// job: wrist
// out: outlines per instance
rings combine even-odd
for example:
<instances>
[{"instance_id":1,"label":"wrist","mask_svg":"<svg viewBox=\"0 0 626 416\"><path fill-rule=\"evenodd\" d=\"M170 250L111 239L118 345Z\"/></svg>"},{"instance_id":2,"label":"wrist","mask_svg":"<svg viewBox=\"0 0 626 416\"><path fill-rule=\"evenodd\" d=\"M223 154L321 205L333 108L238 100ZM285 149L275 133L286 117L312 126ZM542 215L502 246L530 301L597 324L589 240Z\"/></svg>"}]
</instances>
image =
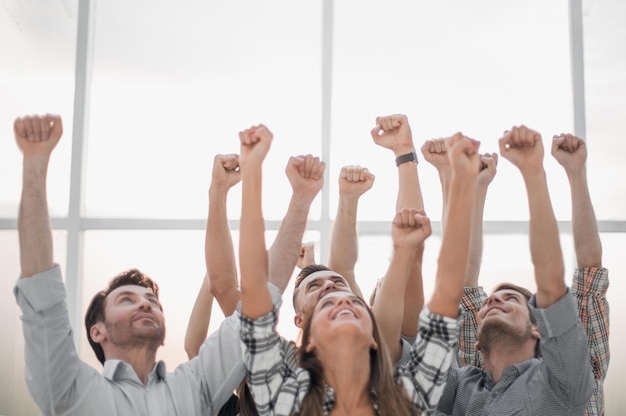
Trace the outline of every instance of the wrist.
<instances>
[{"instance_id":1,"label":"wrist","mask_svg":"<svg viewBox=\"0 0 626 416\"><path fill-rule=\"evenodd\" d=\"M418 162L418 158L417 153L413 150L410 151L405 153L400 153L399 156L396 152L396 157L395 162L398 167L403 164L408 163L412 163L413 161L416 165Z\"/></svg>"}]
</instances>

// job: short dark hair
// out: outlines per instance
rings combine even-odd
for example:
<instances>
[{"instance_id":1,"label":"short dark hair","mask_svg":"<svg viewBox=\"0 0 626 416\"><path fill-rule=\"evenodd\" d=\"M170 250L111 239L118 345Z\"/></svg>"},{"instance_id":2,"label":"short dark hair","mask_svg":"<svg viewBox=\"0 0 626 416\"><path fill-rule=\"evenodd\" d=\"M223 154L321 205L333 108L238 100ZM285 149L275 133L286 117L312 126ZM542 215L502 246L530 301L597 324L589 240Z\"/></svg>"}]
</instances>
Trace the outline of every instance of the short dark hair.
<instances>
[{"instance_id":1,"label":"short dark hair","mask_svg":"<svg viewBox=\"0 0 626 416\"><path fill-rule=\"evenodd\" d=\"M320 271L333 271L329 267L319 264L311 264L301 269L300 273L297 276L295 280L295 287L293 293L292 304L293 302L294 309L296 309L296 296L298 292L297 288L298 289L301 284L303 280L311 274Z\"/></svg>"},{"instance_id":2,"label":"short dark hair","mask_svg":"<svg viewBox=\"0 0 626 416\"><path fill-rule=\"evenodd\" d=\"M107 289L98 292L92 299L87 310L85 317L85 324L88 340L97 357L102 365L105 361L104 352L101 346L92 339L90 332L91 327L97 322L104 321L105 317L104 313L106 298L110 293L121 286L132 285L140 286L149 289L158 299L159 293L158 285L148 276L137 269L130 269L119 274L110 281Z\"/></svg>"}]
</instances>

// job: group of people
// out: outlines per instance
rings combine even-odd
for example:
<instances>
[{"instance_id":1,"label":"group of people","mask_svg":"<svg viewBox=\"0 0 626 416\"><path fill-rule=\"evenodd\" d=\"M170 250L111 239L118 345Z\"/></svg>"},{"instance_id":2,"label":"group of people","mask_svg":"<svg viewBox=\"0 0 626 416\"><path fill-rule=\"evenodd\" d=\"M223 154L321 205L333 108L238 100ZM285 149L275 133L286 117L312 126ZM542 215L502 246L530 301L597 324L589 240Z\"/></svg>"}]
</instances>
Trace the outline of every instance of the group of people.
<instances>
[{"instance_id":1,"label":"group of people","mask_svg":"<svg viewBox=\"0 0 626 416\"><path fill-rule=\"evenodd\" d=\"M425 212L417 166L418 158L407 116L397 114L378 118L370 134L376 144L393 152L398 172L397 211L391 222L392 253L385 276L379 280L369 302L364 299L354 272L358 253L356 220L359 198L373 186L375 176L362 166L346 166L340 172L338 210L332 231L328 266L315 263L312 246L302 242L310 207L322 187L325 163L312 155L291 156L284 171L294 191L274 242L266 249L262 199L262 166L274 136L266 126L258 125L239 132L240 155L215 155L211 180L205 244L206 274L191 314L184 344L190 360L168 373L156 354L165 337L165 323L157 283L136 268L121 273L91 300L85 318L87 337L104 370L99 371L80 361L73 342L61 272L54 260L46 193L47 168L50 156L63 133L61 117L49 115L16 118L13 131L23 156L23 187L18 220L21 273L14 290L22 315L26 354L26 380L32 397L45 415L329 415L507 415L604 415L603 383L609 363L608 271L602 267L602 248L586 179L586 147L583 140L570 134L555 135L550 150L569 178L572 200L572 223L577 265L571 287L566 284L564 261L543 165L544 149L541 134L524 126L513 127L499 139L499 154L519 169L528 193L530 251L537 291L502 282L489 295L478 285L482 251L482 222L487 190L496 173L498 153L479 153L480 143L459 133L443 139L427 140L421 148L422 157L438 169L443 196L442 237L433 292L426 303L421 279L424 245L432 231ZM275 330L282 297L297 266L299 270L293 296L294 324L302 330L298 342L281 337ZM238 266L225 210L229 190L239 182L243 185ZM226 317L217 331L207 336L214 298Z\"/></svg>"}]
</instances>

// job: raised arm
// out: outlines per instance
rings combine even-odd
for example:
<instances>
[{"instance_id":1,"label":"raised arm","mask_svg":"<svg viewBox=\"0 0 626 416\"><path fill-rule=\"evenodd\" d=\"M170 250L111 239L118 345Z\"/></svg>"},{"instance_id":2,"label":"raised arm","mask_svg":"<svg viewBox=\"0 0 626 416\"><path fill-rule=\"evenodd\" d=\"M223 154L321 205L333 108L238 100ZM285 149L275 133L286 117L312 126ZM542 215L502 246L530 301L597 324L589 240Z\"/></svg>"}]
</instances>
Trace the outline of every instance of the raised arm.
<instances>
[{"instance_id":1,"label":"raised arm","mask_svg":"<svg viewBox=\"0 0 626 416\"><path fill-rule=\"evenodd\" d=\"M479 143L458 133L445 141L451 172L447 207L445 211L445 227L442 234L442 241L437 266L435 286L429 304L429 309L434 313L450 317L458 317L459 301L462 295L469 256L471 217L476 179L479 169L479 156L477 152Z\"/></svg>"},{"instance_id":2,"label":"raised arm","mask_svg":"<svg viewBox=\"0 0 626 416\"><path fill-rule=\"evenodd\" d=\"M389 347L390 354L393 362L398 362L402 353L402 347L400 343L400 339L404 309L403 301L417 248L431 233L430 220L425 215L424 211L413 208L404 208L396 214L392 224L393 251L388 269L378 289L373 307L373 311L384 339Z\"/></svg>"},{"instance_id":3,"label":"raised arm","mask_svg":"<svg viewBox=\"0 0 626 416\"><path fill-rule=\"evenodd\" d=\"M276 237L269 251L269 278L280 290L284 292L296 266L301 248L302 238L305 231L311 204L323 186L323 177L326 165L320 159L309 154L294 157L290 157L285 171L292 188L292 196L286 213L281 223Z\"/></svg>"},{"instance_id":4,"label":"raised arm","mask_svg":"<svg viewBox=\"0 0 626 416\"><path fill-rule=\"evenodd\" d=\"M570 184L572 203L572 226L577 265L572 286L572 292L576 301L579 315L587 336L592 367L596 381L596 386L586 414L604 414L604 400L602 383L606 376L610 360L609 335L610 331L609 306L606 296L609 282L607 270L602 267L602 247L586 178L586 167L587 147L583 140L571 134L554 135L552 146L552 154L565 170Z\"/></svg>"},{"instance_id":5,"label":"raised arm","mask_svg":"<svg viewBox=\"0 0 626 416\"><path fill-rule=\"evenodd\" d=\"M412 133L407 116L402 114L395 114L376 118L376 126L370 131L375 144L393 151L398 171L398 192L396 204L397 211L405 207L414 208L421 210L425 209L418 175L416 150L413 142ZM424 304L422 273L422 265L424 246L423 242L418 245L411 268L410 277L407 282L404 297L404 312L402 322L402 335L409 338L414 338L417 334L419 314Z\"/></svg>"},{"instance_id":6,"label":"raised arm","mask_svg":"<svg viewBox=\"0 0 626 416\"><path fill-rule=\"evenodd\" d=\"M360 289L356 280L354 269L358 256L357 215L358 204L360 197L372 187L375 177L367 168L356 165L349 165L341 168L339 179L339 198L337 214L333 226L330 249L329 267L344 277L355 294L362 297Z\"/></svg>"},{"instance_id":7,"label":"raised arm","mask_svg":"<svg viewBox=\"0 0 626 416\"><path fill-rule=\"evenodd\" d=\"M48 210L46 186L47 172L50 155L62 136L63 130L61 117L54 115L48 114L44 116L26 116L22 118L17 118L14 123L14 131L17 144L23 155L23 186L18 218L18 229L20 249L21 277L25 278L53 268L53 252L52 235Z\"/></svg>"},{"instance_id":8,"label":"raised arm","mask_svg":"<svg viewBox=\"0 0 626 416\"><path fill-rule=\"evenodd\" d=\"M241 279L241 311L244 316L254 319L267 314L272 311L273 305L268 285L268 255L265 244L265 226L262 211L262 163L269 150L274 135L263 125L258 125L250 128L239 133L241 143L240 164L242 183L242 203L240 227L239 258Z\"/></svg>"},{"instance_id":9,"label":"raised arm","mask_svg":"<svg viewBox=\"0 0 626 416\"><path fill-rule=\"evenodd\" d=\"M572 226L577 264L578 268L602 267L602 247L587 181L585 164L587 156L587 149L584 140L570 134L562 134L553 137L552 154L559 163L564 167L570 184L572 203Z\"/></svg>"},{"instance_id":10,"label":"raised arm","mask_svg":"<svg viewBox=\"0 0 626 416\"><path fill-rule=\"evenodd\" d=\"M225 316L233 313L240 298L233 244L227 217L227 196L229 189L240 181L238 155L233 154L227 155L217 154L214 159L211 184L209 188L209 204L205 240L205 259L207 271L192 310L185 337L185 349L189 358L196 356L207 335L210 322L213 299L217 300Z\"/></svg>"},{"instance_id":11,"label":"raised arm","mask_svg":"<svg viewBox=\"0 0 626 416\"><path fill-rule=\"evenodd\" d=\"M517 166L522 174L527 191L530 217L529 226L529 233L531 257L534 268L537 287L536 304L538 308L546 308L555 303L566 293L567 289L564 278L564 262L560 244L559 233L548 190L546 175L543 165L544 150L541 135L537 132L521 125L505 132L504 136L499 140L500 154Z\"/></svg>"}]
</instances>

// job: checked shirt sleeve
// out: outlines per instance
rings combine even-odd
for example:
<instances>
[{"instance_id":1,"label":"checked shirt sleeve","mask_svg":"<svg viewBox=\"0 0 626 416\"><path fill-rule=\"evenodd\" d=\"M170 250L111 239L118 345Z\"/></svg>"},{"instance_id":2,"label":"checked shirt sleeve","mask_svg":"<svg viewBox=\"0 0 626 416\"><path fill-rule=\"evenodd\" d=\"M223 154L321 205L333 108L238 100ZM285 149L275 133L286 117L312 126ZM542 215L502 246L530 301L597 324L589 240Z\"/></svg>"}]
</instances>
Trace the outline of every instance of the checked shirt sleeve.
<instances>
[{"instance_id":1,"label":"checked shirt sleeve","mask_svg":"<svg viewBox=\"0 0 626 416\"><path fill-rule=\"evenodd\" d=\"M420 315L419 322L418 337L412 348L409 363L397 368L397 374L411 401L421 410L430 411L435 409L443 392L449 369L454 358L454 347L457 342L460 320L463 313L459 312L459 318L451 318L431 313L425 306Z\"/></svg>"},{"instance_id":2,"label":"checked shirt sleeve","mask_svg":"<svg viewBox=\"0 0 626 416\"><path fill-rule=\"evenodd\" d=\"M482 287L465 287L463 297L461 298L460 305L464 315L461 325L459 340L459 348L457 360L460 367L471 365L477 367L482 368L482 353L474 347L478 340L477 333L478 326L476 318L483 302L488 298Z\"/></svg>"},{"instance_id":3,"label":"checked shirt sleeve","mask_svg":"<svg viewBox=\"0 0 626 416\"><path fill-rule=\"evenodd\" d=\"M277 310L275 309L268 314L253 320L241 315L239 310L241 324L240 330L244 363L246 370L247 382L255 402L259 415L291 415L293 411L297 409L309 386L309 373L295 365L295 345L279 336L275 329L277 322Z\"/></svg>"},{"instance_id":4,"label":"checked shirt sleeve","mask_svg":"<svg viewBox=\"0 0 626 416\"><path fill-rule=\"evenodd\" d=\"M576 301L579 315L587 336L592 368L595 380L595 386L592 399L584 415L604 415L604 401L603 386L610 360L609 337L609 306L606 295L609 284L607 268L582 268L575 271L572 287L572 293Z\"/></svg>"}]
</instances>

